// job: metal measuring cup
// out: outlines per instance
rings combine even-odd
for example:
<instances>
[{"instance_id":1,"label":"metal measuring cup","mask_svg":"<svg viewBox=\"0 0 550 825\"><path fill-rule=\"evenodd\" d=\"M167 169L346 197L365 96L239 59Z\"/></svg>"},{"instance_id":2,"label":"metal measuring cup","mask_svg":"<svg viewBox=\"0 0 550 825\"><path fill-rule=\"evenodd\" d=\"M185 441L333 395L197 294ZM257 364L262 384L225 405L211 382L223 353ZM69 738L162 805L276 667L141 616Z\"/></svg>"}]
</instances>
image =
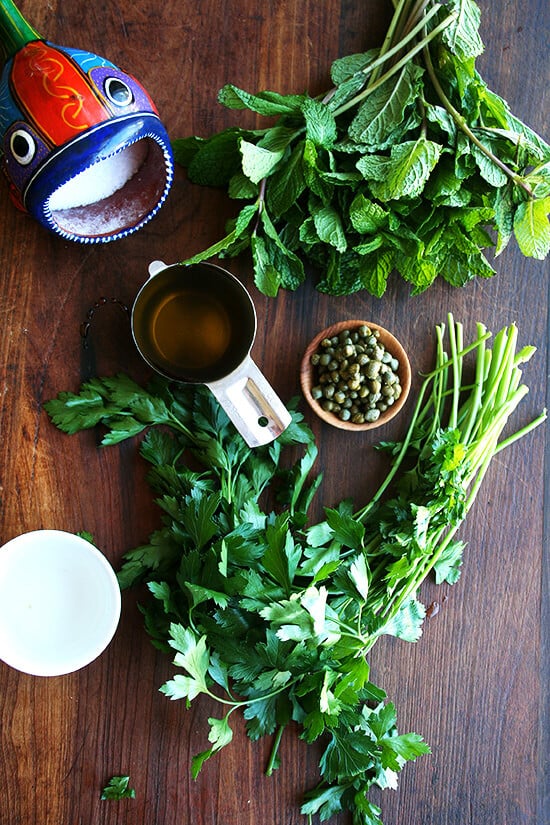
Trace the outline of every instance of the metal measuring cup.
<instances>
[{"instance_id":1,"label":"metal measuring cup","mask_svg":"<svg viewBox=\"0 0 550 825\"><path fill-rule=\"evenodd\" d=\"M269 443L281 434L291 422L290 414L250 355L257 328L257 316L251 296L239 280L225 269L210 263L168 265L160 261L153 261L149 267L149 277L136 296L131 315L132 334L138 351L147 363L164 377L180 382L206 385L214 395L248 445L254 447Z\"/></svg>"}]
</instances>

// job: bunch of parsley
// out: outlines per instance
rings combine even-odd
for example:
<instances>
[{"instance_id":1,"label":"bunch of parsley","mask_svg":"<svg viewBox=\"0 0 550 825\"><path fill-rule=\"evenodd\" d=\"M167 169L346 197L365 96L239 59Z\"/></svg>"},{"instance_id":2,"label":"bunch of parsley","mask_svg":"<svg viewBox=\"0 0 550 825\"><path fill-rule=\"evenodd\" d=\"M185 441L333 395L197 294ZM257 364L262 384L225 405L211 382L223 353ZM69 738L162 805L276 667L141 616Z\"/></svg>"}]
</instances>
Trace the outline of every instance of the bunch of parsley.
<instances>
[{"instance_id":1,"label":"bunch of parsley","mask_svg":"<svg viewBox=\"0 0 550 825\"><path fill-rule=\"evenodd\" d=\"M218 99L228 109L247 109L276 121L266 129L252 130L233 127L207 138L195 137L173 140L175 156L194 183L226 188L230 197L244 203L223 239L182 263L197 262L215 256L232 257L250 248L257 288L268 296L275 296L280 288L296 290L310 271L318 272L317 289L338 296L364 289L378 298L384 294L390 274L396 270L417 294L429 287L439 275L453 286L462 286L475 277L491 277L495 272L483 251L491 248L499 255L514 235L522 254L543 260L550 250L550 146L509 111L508 103L488 88L474 65L484 46L479 33L480 11L474 0L394 0L395 13L382 47L336 60L331 67L332 89L322 97L266 91L252 94L229 84L220 90Z\"/></svg>"},{"instance_id":2,"label":"bunch of parsley","mask_svg":"<svg viewBox=\"0 0 550 825\"><path fill-rule=\"evenodd\" d=\"M355 825L381 825L380 810L367 796L372 786L395 787L403 765L430 750L418 734L397 732L395 707L369 678L368 653L381 635L389 634L410 642L419 639L426 611L417 593L431 571L438 582L457 582L464 546L455 536L474 501L492 457L544 421L546 413L504 439L501 433L528 389L521 381L521 366L535 351L531 346L517 351L517 330L513 325L496 334L492 350L486 345L490 335L480 323L472 343L464 345L462 326L451 318L437 329L437 358L433 371L425 378L404 441L379 445L390 457L390 470L373 498L358 511L348 499L326 510L323 522L308 524L308 510L322 478L312 473L317 452L312 433L294 408L292 425L272 444L251 450L240 437L207 389L170 384L158 378L146 389L122 375L88 381L77 394L65 391L45 405L54 424L70 434L99 424L106 428L103 444L112 444L146 431L139 450L151 466L148 477L164 519L146 543L126 554L119 576L123 588L144 581L153 597L142 609L148 634L159 649L170 652L179 671L160 689L169 697L190 703L203 693L218 701L222 715L209 719L208 747L192 759L192 773L196 778L205 760L231 742L231 714L242 711L251 740L273 734L274 742L268 773L278 766L279 740L290 721L299 724L304 741L322 745L319 785L307 793L301 811L310 819L316 813L323 821L343 810L352 811ZM474 357L473 373L468 375L468 357Z\"/></svg>"}]
</instances>

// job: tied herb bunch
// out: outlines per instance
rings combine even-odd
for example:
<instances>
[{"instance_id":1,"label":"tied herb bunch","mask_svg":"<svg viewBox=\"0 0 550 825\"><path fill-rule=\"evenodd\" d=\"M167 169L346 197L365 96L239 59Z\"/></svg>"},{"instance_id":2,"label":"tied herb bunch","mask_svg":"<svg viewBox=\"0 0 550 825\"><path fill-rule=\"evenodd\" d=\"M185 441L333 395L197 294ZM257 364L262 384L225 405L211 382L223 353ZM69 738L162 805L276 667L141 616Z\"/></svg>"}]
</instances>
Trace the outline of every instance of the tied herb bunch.
<instances>
[{"instance_id":1,"label":"tied herb bunch","mask_svg":"<svg viewBox=\"0 0 550 825\"><path fill-rule=\"evenodd\" d=\"M322 477L312 474L317 452L313 436L295 408L291 426L272 444L250 450L207 389L170 384L157 377L144 389L124 375L87 381L78 394L65 391L45 405L53 422L68 434L101 424L106 430L102 444L114 444L145 431L139 450L151 466L148 478L163 514L163 524L144 545L126 553L118 578L123 587L145 582L152 596L142 608L147 632L156 646L172 655L178 671L161 689L169 698L189 704L204 694L219 702L220 715L208 719L208 747L192 759L192 775L196 777L205 761L232 741L231 715L242 712L251 740L272 735L274 743L267 773L279 766L279 741L292 720L307 744L316 743L320 753L318 785L306 793L301 810L310 823L317 813L323 822L342 811L352 811L354 825L381 825L381 809L368 798L371 787L395 787L402 766L430 750L418 733L398 733L395 706L370 679L368 653L385 633L413 643L419 639L426 610L418 595L423 581L432 572L437 582L455 583L460 575L464 546L455 536L472 506L493 456L542 423L547 413L505 437L502 432L528 389L522 382L521 365L532 357L533 346L518 350L516 326L501 329L488 348L489 333L478 323L473 341L465 345L462 326L451 318L437 329L436 365L423 381L404 441L378 445L390 456L390 471L370 501L357 511L349 499L325 510L325 519L310 525L307 514ZM301 457L285 462L288 449Z\"/></svg>"},{"instance_id":2,"label":"tied herb bunch","mask_svg":"<svg viewBox=\"0 0 550 825\"><path fill-rule=\"evenodd\" d=\"M276 296L279 289L296 290L310 272L317 272L317 290L340 296L363 290L381 298L391 273L397 271L417 295L428 288L439 275L453 286L462 286L476 277L489 278L495 272L483 250L499 255L514 235L522 254L543 260L550 250L550 146L513 114L505 100L489 89L474 65L484 47L479 33L480 11L474 0L394 0L395 12L382 47L336 60L330 69L333 88L321 97L265 91L253 94L229 84L220 89L217 100L230 109L247 110L275 120L274 125L255 130L233 127L207 138L195 136L173 141L175 156L193 183L224 188L242 206L220 241L182 263L198 262L214 256L231 257L250 249L257 288L267 296Z\"/></svg>"}]
</instances>

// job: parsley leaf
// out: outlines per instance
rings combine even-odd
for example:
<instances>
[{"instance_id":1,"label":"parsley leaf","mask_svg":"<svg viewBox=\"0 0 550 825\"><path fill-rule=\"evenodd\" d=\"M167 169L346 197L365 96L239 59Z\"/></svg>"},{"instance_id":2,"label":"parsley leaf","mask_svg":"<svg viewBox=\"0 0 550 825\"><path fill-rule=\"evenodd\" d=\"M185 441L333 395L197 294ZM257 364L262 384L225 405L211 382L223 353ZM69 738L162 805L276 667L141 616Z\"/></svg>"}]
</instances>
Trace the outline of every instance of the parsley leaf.
<instances>
[{"instance_id":1,"label":"parsley leaf","mask_svg":"<svg viewBox=\"0 0 550 825\"><path fill-rule=\"evenodd\" d=\"M103 800L120 800L126 798L135 798L136 794L134 789L129 787L130 777L126 775L122 775L120 776L113 776L103 790L100 798Z\"/></svg>"}]
</instances>

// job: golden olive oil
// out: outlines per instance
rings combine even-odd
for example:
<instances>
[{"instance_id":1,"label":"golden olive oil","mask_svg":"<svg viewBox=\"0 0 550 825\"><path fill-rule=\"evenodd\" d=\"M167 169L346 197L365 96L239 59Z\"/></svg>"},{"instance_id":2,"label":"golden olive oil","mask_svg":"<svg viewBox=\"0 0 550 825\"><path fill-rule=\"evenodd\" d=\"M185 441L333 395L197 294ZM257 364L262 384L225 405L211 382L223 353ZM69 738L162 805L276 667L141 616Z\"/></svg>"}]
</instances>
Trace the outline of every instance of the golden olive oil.
<instances>
[{"instance_id":1,"label":"golden olive oil","mask_svg":"<svg viewBox=\"0 0 550 825\"><path fill-rule=\"evenodd\" d=\"M203 382L217 380L234 370L246 356L254 336L255 328L255 314L249 297L239 282L232 276L225 276L223 270L212 267L188 267L172 266L153 276L141 290L134 305L132 323L134 337L141 353L151 366L169 377L182 381Z\"/></svg>"},{"instance_id":2,"label":"golden olive oil","mask_svg":"<svg viewBox=\"0 0 550 825\"><path fill-rule=\"evenodd\" d=\"M210 368L222 359L231 341L231 321L225 308L216 297L194 290L187 290L180 292L170 291L157 306L153 307L148 320L150 338L160 357L176 369L185 372Z\"/></svg>"}]
</instances>

